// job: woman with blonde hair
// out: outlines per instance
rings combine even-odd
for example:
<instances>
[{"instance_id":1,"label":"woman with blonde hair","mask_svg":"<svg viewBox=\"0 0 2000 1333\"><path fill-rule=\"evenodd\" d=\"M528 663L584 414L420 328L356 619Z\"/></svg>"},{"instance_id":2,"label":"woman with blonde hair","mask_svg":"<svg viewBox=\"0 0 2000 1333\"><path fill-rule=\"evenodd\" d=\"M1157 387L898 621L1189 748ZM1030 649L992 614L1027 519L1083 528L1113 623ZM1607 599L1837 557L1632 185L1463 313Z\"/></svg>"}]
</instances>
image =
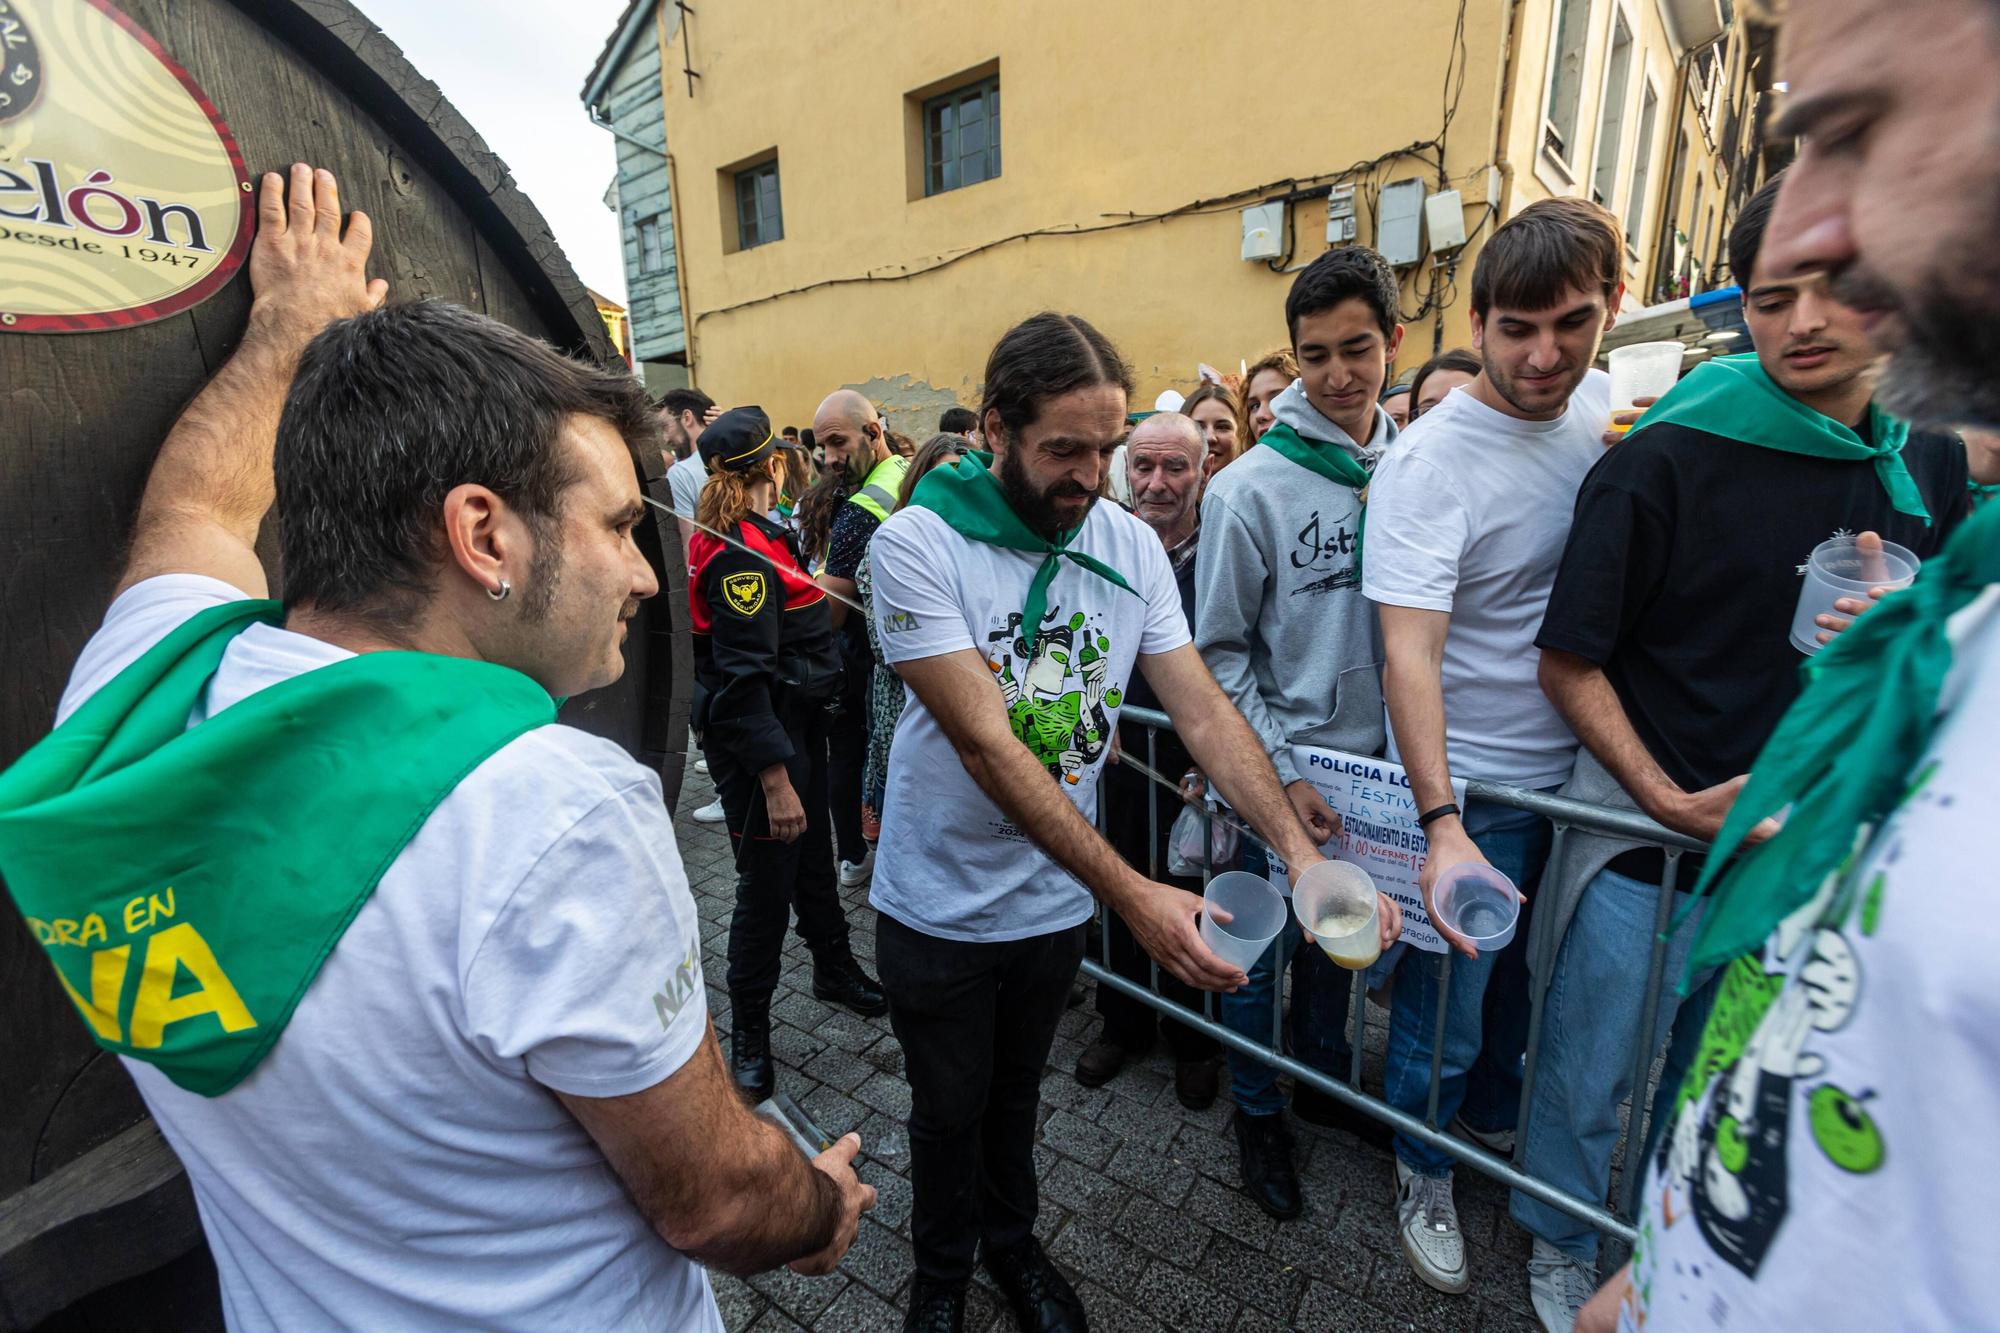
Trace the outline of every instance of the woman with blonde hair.
<instances>
[{"instance_id":1,"label":"woman with blonde hair","mask_svg":"<svg viewBox=\"0 0 2000 1333\"><path fill-rule=\"evenodd\" d=\"M1298 367L1290 349L1278 349L1267 354L1247 368L1243 381L1242 394L1245 412L1250 429L1245 448L1259 440L1276 419L1271 404L1283 390L1300 377Z\"/></svg>"},{"instance_id":2,"label":"woman with blonde hair","mask_svg":"<svg viewBox=\"0 0 2000 1333\"><path fill-rule=\"evenodd\" d=\"M1194 421L1201 431L1207 447L1203 476L1210 477L1237 457L1250 445L1249 428L1242 403L1237 394L1224 385L1213 381L1206 381L1185 399L1179 411Z\"/></svg>"},{"instance_id":3,"label":"woman with blonde hair","mask_svg":"<svg viewBox=\"0 0 2000 1333\"><path fill-rule=\"evenodd\" d=\"M726 412L704 430L697 447L712 476L700 496L696 517L703 526L691 539L689 595L695 672L707 695L703 735L735 855L738 878L728 948L732 1077L749 1101L763 1101L773 1090L768 1007L779 977L785 930L796 908L798 932L813 956L813 995L865 1013L882 1013L887 1001L854 959L835 880L827 771L828 705L841 690L845 673L823 591L807 573L792 531L769 518L787 469L762 409L747 407Z\"/></svg>"}]
</instances>

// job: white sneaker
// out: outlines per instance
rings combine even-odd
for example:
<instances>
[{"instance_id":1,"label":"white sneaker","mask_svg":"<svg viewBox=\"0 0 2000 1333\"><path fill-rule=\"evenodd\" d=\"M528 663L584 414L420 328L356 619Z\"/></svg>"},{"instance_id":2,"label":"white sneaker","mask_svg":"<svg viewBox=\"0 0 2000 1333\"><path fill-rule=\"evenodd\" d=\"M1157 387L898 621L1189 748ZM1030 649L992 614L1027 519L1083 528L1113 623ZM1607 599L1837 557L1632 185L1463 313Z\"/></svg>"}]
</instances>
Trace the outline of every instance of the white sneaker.
<instances>
[{"instance_id":1,"label":"white sneaker","mask_svg":"<svg viewBox=\"0 0 2000 1333\"><path fill-rule=\"evenodd\" d=\"M693 766L695 773L705 776L710 774L710 768L708 762L704 757L696 760Z\"/></svg>"},{"instance_id":2,"label":"white sneaker","mask_svg":"<svg viewBox=\"0 0 2000 1333\"><path fill-rule=\"evenodd\" d=\"M1415 1174L1399 1160L1396 1164L1397 1206L1400 1236L1406 1256L1420 1279L1439 1291L1455 1294L1468 1290L1469 1274L1452 1192L1452 1176L1432 1177Z\"/></svg>"},{"instance_id":3,"label":"white sneaker","mask_svg":"<svg viewBox=\"0 0 2000 1333\"><path fill-rule=\"evenodd\" d=\"M844 888L852 888L868 883L872 877L875 854L871 847L864 855L863 860L857 863L842 860L839 865L839 885Z\"/></svg>"},{"instance_id":4,"label":"white sneaker","mask_svg":"<svg viewBox=\"0 0 2000 1333\"><path fill-rule=\"evenodd\" d=\"M722 801L719 797L709 803L695 810L691 817L697 822L707 824L723 823L726 817Z\"/></svg>"},{"instance_id":5,"label":"white sneaker","mask_svg":"<svg viewBox=\"0 0 2000 1333\"><path fill-rule=\"evenodd\" d=\"M1547 1241L1536 1236L1528 1263L1529 1291L1532 1307L1548 1333L1571 1333L1580 1311L1597 1289L1599 1282L1595 1269L1571 1257Z\"/></svg>"},{"instance_id":6,"label":"white sneaker","mask_svg":"<svg viewBox=\"0 0 2000 1333\"><path fill-rule=\"evenodd\" d=\"M1514 1130L1482 1131L1473 1128L1456 1115L1448 1126L1447 1132L1502 1158L1511 1159L1515 1151L1516 1135Z\"/></svg>"}]
</instances>

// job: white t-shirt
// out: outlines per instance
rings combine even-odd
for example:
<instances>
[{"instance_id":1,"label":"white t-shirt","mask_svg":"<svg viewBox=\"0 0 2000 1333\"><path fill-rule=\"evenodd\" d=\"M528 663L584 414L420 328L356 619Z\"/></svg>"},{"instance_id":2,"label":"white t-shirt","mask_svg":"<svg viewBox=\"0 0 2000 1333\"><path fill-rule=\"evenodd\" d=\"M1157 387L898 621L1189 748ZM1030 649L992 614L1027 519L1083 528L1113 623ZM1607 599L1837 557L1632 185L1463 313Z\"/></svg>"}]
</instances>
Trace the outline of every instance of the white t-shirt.
<instances>
[{"instance_id":1,"label":"white t-shirt","mask_svg":"<svg viewBox=\"0 0 2000 1333\"><path fill-rule=\"evenodd\" d=\"M1664 1134L1643 1195L1626 1328L1757 1330L1953 1330L1995 1327L1991 1206L2000 1158L2000 993L1992 982L2000 935L1993 891L2000 825L1991 815L2000 729L2000 591L1989 590L1987 605L1968 609L1943 700L1951 710L1911 777L1911 790L1864 854L1849 906L1825 892L1782 923L1762 952L1731 964L1703 1039L1683 1112Z\"/></svg>"},{"instance_id":2,"label":"white t-shirt","mask_svg":"<svg viewBox=\"0 0 2000 1333\"><path fill-rule=\"evenodd\" d=\"M242 1084L212 1100L179 1088L148 1063L124 1061L193 1184L231 1328L723 1329L705 1271L661 1241L627 1196L599 1148L549 1090L596 1098L628 1094L659 1084L694 1053L708 1028L697 919L657 779L609 741L554 724L517 738L480 764L438 806L382 878L320 970L272 1051ZM190 615L246 595L211 578L176 574L143 581L117 599L79 659L58 711L63 718ZM192 723L273 684L352 655L316 639L259 624L232 641Z\"/></svg>"},{"instance_id":3,"label":"white t-shirt","mask_svg":"<svg viewBox=\"0 0 2000 1333\"><path fill-rule=\"evenodd\" d=\"M1448 760L1453 775L1543 788L1568 779L1577 742L1538 686L1535 640L1565 544L1580 482L1603 452L1602 436L1609 418L1609 377L1595 370L1586 373L1562 417L1550 422L1526 422L1492 409L1464 390L1450 393L1399 437L1377 468L1368 493L1363 562L1363 592L1378 604L1449 612L1451 618L1441 666ZM1388 757L1400 763L1391 727Z\"/></svg>"},{"instance_id":4,"label":"white t-shirt","mask_svg":"<svg viewBox=\"0 0 2000 1333\"><path fill-rule=\"evenodd\" d=\"M696 514L700 495L709 475L699 452L691 452L686 459L676 459L667 472L667 481L675 514L691 518Z\"/></svg>"},{"instance_id":5,"label":"white t-shirt","mask_svg":"<svg viewBox=\"0 0 2000 1333\"><path fill-rule=\"evenodd\" d=\"M1073 548L1103 561L1124 576L1140 597L1064 559L1048 590L1048 613L1032 664L1024 660L1019 624L1029 585L1043 557L967 540L929 509L901 509L878 528L869 548L878 636L891 665L972 648L983 654L1007 703L1013 728L1087 820L1095 822L1097 784L1136 657L1170 651L1192 642L1172 569L1158 537L1143 522L1110 502L1093 504ZM907 926L944 939L999 942L1058 931L1081 924L1092 913L1092 895L1012 824L968 775L954 747L930 712L906 689L908 700L894 734L870 903Z\"/></svg>"}]
</instances>

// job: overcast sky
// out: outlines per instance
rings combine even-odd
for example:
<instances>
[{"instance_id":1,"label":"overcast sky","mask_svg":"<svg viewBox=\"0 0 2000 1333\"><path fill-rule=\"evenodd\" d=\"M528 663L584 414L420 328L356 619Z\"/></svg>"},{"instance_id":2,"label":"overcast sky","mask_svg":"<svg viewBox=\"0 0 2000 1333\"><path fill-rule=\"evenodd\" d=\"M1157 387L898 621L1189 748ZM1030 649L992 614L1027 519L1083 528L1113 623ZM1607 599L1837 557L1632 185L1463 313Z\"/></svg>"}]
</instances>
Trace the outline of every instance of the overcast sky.
<instances>
[{"instance_id":1,"label":"overcast sky","mask_svg":"<svg viewBox=\"0 0 2000 1333\"><path fill-rule=\"evenodd\" d=\"M551 225L555 236L583 283L623 303L625 291L617 221L601 200L615 172L614 139L589 121L579 93L594 60L626 4L621 0L362 0L357 6L400 47L415 68L434 82L505 163Z\"/></svg>"}]
</instances>

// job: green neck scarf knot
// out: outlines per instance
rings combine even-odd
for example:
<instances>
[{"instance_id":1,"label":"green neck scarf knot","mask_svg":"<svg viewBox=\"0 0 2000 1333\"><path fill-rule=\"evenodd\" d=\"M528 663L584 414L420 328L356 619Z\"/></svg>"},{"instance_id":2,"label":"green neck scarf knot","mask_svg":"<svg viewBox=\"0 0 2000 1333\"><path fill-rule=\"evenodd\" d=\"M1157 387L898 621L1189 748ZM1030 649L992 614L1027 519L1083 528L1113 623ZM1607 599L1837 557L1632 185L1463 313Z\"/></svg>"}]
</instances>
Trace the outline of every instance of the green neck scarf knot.
<instances>
[{"instance_id":1,"label":"green neck scarf knot","mask_svg":"<svg viewBox=\"0 0 2000 1333\"><path fill-rule=\"evenodd\" d=\"M1366 520L1365 492L1372 475L1357 459L1333 442L1309 439L1284 422L1275 422L1257 442L1295 463L1330 481L1353 489L1362 503L1357 525L1355 549L1355 571L1360 572Z\"/></svg>"},{"instance_id":2,"label":"green neck scarf knot","mask_svg":"<svg viewBox=\"0 0 2000 1333\"><path fill-rule=\"evenodd\" d=\"M1032 661L1047 607L1048 590L1062 561L1066 559L1133 595L1142 597L1120 573L1099 559L1069 547L1083 530L1081 525L1052 541L1031 530L1008 503L1003 489L990 468L992 453L967 450L956 464L935 466L918 484L909 501L910 507L930 509L955 531L971 541L1044 556L1030 583L1022 614L1022 634Z\"/></svg>"}]
</instances>

